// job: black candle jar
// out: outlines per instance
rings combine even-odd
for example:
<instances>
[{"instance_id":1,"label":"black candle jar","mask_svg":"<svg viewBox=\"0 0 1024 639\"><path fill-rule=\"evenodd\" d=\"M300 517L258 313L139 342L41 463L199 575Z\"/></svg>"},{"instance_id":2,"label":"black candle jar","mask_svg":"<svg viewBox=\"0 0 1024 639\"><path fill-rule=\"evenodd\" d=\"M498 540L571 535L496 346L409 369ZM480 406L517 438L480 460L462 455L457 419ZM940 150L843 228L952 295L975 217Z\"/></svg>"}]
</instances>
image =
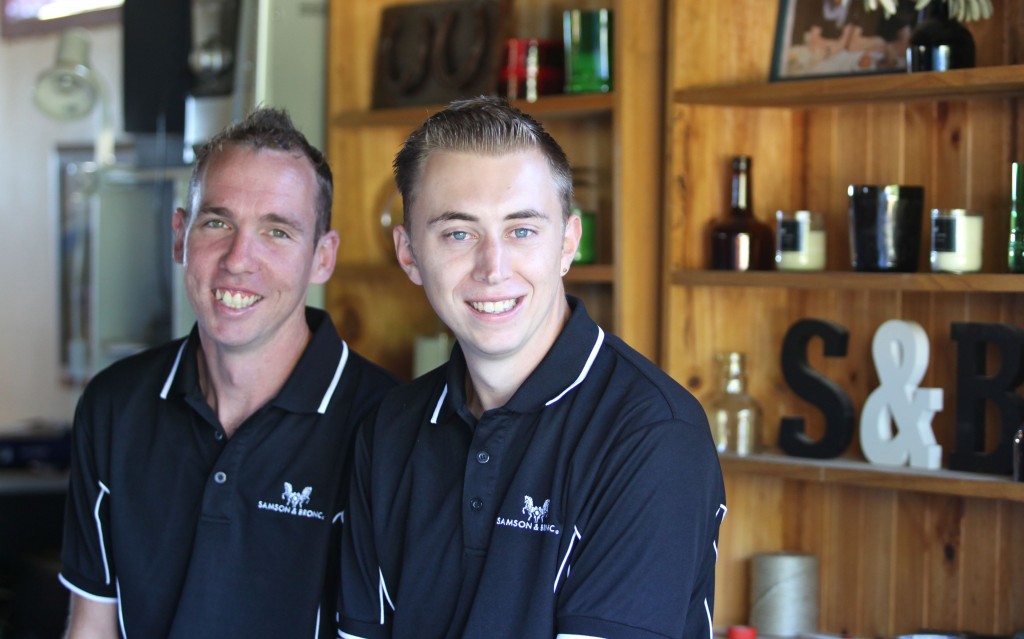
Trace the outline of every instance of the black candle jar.
<instances>
[{"instance_id":1,"label":"black candle jar","mask_svg":"<svg viewBox=\"0 0 1024 639\"><path fill-rule=\"evenodd\" d=\"M922 232L924 189L919 186L889 185L851 185L848 187L851 260L854 271L913 272L917 271Z\"/></svg>"}]
</instances>

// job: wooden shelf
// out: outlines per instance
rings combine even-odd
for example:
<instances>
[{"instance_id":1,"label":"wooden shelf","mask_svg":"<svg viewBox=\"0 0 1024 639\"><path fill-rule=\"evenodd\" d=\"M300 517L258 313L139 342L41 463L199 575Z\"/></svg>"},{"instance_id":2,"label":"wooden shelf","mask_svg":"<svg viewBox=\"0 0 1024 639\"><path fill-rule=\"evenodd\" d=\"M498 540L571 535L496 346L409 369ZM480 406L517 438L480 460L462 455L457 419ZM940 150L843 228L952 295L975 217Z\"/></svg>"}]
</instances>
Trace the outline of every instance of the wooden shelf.
<instances>
[{"instance_id":1,"label":"wooden shelf","mask_svg":"<svg viewBox=\"0 0 1024 639\"><path fill-rule=\"evenodd\" d=\"M545 96L534 102L518 101L514 102L515 106L526 112L538 117L549 118L573 118L606 114L610 116L614 103L614 93L596 93L594 94L562 95ZM333 124L342 127L402 126L416 127L432 114L443 109L445 105L436 105L415 106L342 112L333 118Z\"/></svg>"},{"instance_id":2,"label":"wooden shelf","mask_svg":"<svg viewBox=\"0 0 1024 639\"><path fill-rule=\"evenodd\" d=\"M745 107L799 107L922 100L963 100L980 98L1024 96L1024 65L1008 65L937 72L905 73L786 81L740 85L697 87L677 90L674 94L675 103L682 104L711 105Z\"/></svg>"},{"instance_id":3,"label":"wooden shelf","mask_svg":"<svg viewBox=\"0 0 1024 639\"><path fill-rule=\"evenodd\" d=\"M357 263L337 263L335 269L336 273L343 277L354 277L362 279L377 279L399 277L403 279L407 276L396 261L381 264ZM569 272L565 277L565 281L572 283L614 284L614 266L610 264L589 264L587 265L573 265Z\"/></svg>"},{"instance_id":4,"label":"wooden shelf","mask_svg":"<svg viewBox=\"0 0 1024 639\"><path fill-rule=\"evenodd\" d=\"M890 290L934 292L1024 293L1024 275L1014 274L965 274L961 275L941 273L870 273L839 271L811 272L746 272L699 270L675 270L670 277L672 285L689 286L769 287L814 290Z\"/></svg>"},{"instance_id":5,"label":"wooden shelf","mask_svg":"<svg viewBox=\"0 0 1024 639\"><path fill-rule=\"evenodd\" d=\"M564 278L566 282L577 283L583 283L612 284L614 281L614 266L611 264L591 264L587 265L573 265Z\"/></svg>"},{"instance_id":6,"label":"wooden shelf","mask_svg":"<svg viewBox=\"0 0 1024 639\"><path fill-rule=\"evenodd\" d=\"M905 467L886 467L862 461L842 459L820 460L787 456L779 454L763 454L744 456L722 452L720 461L724 472L757 474L801 481L826 483L895 490L1024 502L1024 482L1016 482L1007 476L940 470L922 470Z\"/></svg>"}]
</instances>

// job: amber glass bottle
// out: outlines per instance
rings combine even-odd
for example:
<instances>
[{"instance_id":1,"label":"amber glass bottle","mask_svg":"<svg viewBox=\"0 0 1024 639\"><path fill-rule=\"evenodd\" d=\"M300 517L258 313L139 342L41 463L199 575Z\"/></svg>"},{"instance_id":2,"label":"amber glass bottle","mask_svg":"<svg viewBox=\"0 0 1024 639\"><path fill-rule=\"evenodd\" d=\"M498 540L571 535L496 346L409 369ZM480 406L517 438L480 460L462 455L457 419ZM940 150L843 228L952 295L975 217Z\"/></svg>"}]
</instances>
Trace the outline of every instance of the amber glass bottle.
<instances>
[{"instance_id":1,"label":"amber glass bottle","mask_svg":"<svg viewBox=\"0 0 1024 639\"><path fill-rule=\"evenodd\" d=\"M737 156L732 159L731 174L730 210L726 218L713 222L710 228L709 267L716 270L774 270L774 236L770 227L754 217L751 196L751 158L747 156Z\"/></svg>"}]
</instances>

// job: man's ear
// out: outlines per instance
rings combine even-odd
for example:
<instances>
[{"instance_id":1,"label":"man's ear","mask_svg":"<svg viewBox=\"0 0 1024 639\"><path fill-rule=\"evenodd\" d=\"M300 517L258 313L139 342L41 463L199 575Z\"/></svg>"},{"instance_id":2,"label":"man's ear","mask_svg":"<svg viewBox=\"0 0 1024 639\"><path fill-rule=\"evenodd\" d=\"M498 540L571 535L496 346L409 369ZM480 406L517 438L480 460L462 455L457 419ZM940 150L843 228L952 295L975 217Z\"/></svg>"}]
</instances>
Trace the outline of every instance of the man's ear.
<instances>
[{"instance_id":1,"label":"man's ear","mask_svg":"<svg viewBox=\"0 0 1024 639\"><path fill-rule=\"evenodd\" d=\"M174 261L179 264L184 264L185 256L185 241L188 228L188 221L186 212L180 207L174 211L172 218L172 226L174 238L172 253Z\"/></svg>"},{"instance_id":2,"label":"man's ear","mask_svg":"<svg viewBox=\"0 0 1024 639\"><path fill-rule=\"evenodd\" d=\"M411 241L407 230L404 224L395 227L393 233L396 255L399 263L411 281L416 284L422 286L423 282L420 274L418 265L411 245Z\"/></svg>"},{"instance_id":3,"label":"man's ear","mask_svg":"<svg viewBox=\"0 0 1024 639\"><path fill-rule=\"evenodd\" d=\"M561 262L561 268L563 273L570 267L575 256L582 236L582 223L578 214L570 214L566 224L563 240L563 244Z\"/></svg>"},{"instance_id":4,"label":"man's ear","mask_svg":"<svg viewBox=\"0 0 1024 639\"><path fill-rule=\"evenodd\" d=\"M317 246L314 251L314 262L310 277L310 284L322 284L328 281L333 273L336 263L337 251L340 239L336 231L333 228L319 238Z\"/></svg>"}]
</instances>

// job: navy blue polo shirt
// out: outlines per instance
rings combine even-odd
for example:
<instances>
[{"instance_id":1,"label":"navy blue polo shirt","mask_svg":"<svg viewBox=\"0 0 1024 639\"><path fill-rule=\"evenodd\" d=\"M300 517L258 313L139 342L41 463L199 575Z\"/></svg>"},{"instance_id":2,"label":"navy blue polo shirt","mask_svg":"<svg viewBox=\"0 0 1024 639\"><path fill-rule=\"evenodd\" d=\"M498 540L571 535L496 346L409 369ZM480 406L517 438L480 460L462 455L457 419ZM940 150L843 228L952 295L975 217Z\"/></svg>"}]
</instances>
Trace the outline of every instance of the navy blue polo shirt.
<instances>
[{"instance_id":1,"label":"navy blue polo shirt","mask_svg":"<svg viewBox=\"0 0 1024 639\"><path fill-rule=\"evenodd\" d=\"M72 591L90 599L118 604L123 637L144 639L214 637L333 637L339 538L348 486L350 450L355 430L397 380L349 349L322 310L306 309L312 339L278 395L241 424L229 440L201 392L197 364L198 333L114 364L91 380L80 399L73 428L74 449L65 527L61 581Z\"/></svg>"},{"instance_id":2,"label":"navy blue polo shirt","mask_svg":"<svg viewBox=\"0 0 1024 639\"><path fill-rule=\"evenodd\" d=\"M552 638L561 633L613 638L710 637L717 536L726 508L721 470L704 411L691 394L619 339L602 331L588 316L582 303L570 297L571 318L546 357L504 406L485 412L478 421L468 410L465 396L466 364L458 345L448 364L387 394L374 418L356 439L349 516L343 533L340 636L367 638Z\"/></svg>"}]
</instances>

